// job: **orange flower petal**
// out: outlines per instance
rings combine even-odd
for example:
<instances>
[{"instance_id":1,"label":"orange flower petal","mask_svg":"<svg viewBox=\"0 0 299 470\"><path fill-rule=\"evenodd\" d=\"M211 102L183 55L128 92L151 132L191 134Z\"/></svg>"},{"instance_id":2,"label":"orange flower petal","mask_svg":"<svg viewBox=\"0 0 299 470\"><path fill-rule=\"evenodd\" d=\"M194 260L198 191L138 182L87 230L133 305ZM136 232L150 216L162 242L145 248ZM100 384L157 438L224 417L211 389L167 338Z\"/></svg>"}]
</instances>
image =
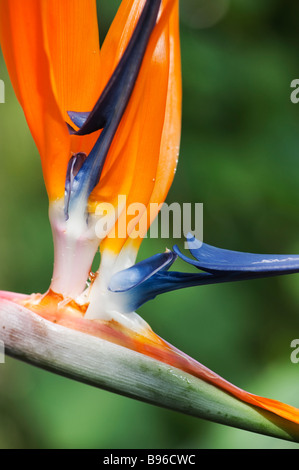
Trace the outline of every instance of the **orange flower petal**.
<instances>
[{"instance_id":1,"label":"orange flower petal","mask_svg":"<svg viewBox=\"0 0 299 470\"><path fill-rule=\"evenodd\" d=\"M165 199L172 183L175 173L178 160L181 131L182 95L181 72L180 47L179 32L179 6L177 1L169 19L169 64L168 87L167 97L164 122L161 140L159 161L158 163L154 187L149 202L152 206L143 217L147 217L147 224L143 224L148 228L160 209L160 205ZM134 244L138 246L142 239L137 238ZM152 209L156 206L156 210ZM143 225L141 219L141 226Z\"/></svg>"},{"instance_id":2,"label":"orange flower petal","mask_svg":"<svg viewBox=\"0 0 299 470\"><path fill-rule=\"evenodd\" d=\"M96 3L92 0L66 0L62 2L58 0L27 0L23 2L16 0L0 0L0 38L3 52L14 89L24 111L28 124L41 156L45 182L50 199L62 197L64 193L66 167L72 151L89 151L96 136L85 139L70 138L65 122L67 110L86 111L91 110L98 96L99 77L100 71L98 31L96 12Z\"/></svg>"},{"instance_id":3,"label":"orange flower petal","mask_svg":"<svg viewBox=\"0 0 299 470\"><path fill-rule=\"evenodd\" d=\"M101 78L101 91L108 81L123 54L137 23L144 6L146 0L123 0L117 12L106 36L101 49L101 60L104 65Z\"/></svg>"},{"instance_id":4,"label":"orange flower petal","mask_svg":"<svg viewBox=\"0 0 299 470\"><path fill-rule=\"evenodd\" d=\"M52 86L64 120L72 124L66 111L86 112L92 109L99 96L100 82L100 53L96 2L92 0L49 0L41 2L42 11L44 42L50 65ZM82 152L89 153L97 136L93 135L82 138L73 136L71 148L72 152Z\"/></svg>"},{"instance_id":5,"label":"orange flower petal","mask_svg":"<svg viewBox=\"0 0 299 470\"><path fill-rule=\"evenodd\" d=\"M41 156L46 186L50 197L61 195L61 188L64 182L60 179L62 162L69 158L70 148L70 141L67 129L52 89L50 78L50 68L48 58L43 46L43 36L41 16L41 2L37 0L29 0L22 2L15 0L0 0L0 37L3 53L15 92L24 111L28 124ZM51 175L55 167L56 175L55 180Z\"/></svg>"},{"instance_id":6,"label":"orange flower petal","mask_svg":"<svg viewBox=\"0 0 299 470\"><path fill-rule=\"evenodd\" d=\"M114 139L105 164L101 180L92 197L96 200L103 200L113 202L118 194L127 195L127 207L132 203L138 203L146 207L152 198L153 202L163 202L173 178L177 160L180 135L181 95L181 80L178 25L178 2L171 0L164 3L160 17L151 37L132 96ZM103 249L108 248L118 253L126 240L122 237L113 239L107 238L102 245ZM131 232L136 222L135 215L129 216L123 212L116 226L116 235L119 228L131 222ZM148 227L150 221L145 221L145 226ZM123 50L122 43L118 49ZM123 28L127 31L128 27Z\"/></svg>"}]
</instances>

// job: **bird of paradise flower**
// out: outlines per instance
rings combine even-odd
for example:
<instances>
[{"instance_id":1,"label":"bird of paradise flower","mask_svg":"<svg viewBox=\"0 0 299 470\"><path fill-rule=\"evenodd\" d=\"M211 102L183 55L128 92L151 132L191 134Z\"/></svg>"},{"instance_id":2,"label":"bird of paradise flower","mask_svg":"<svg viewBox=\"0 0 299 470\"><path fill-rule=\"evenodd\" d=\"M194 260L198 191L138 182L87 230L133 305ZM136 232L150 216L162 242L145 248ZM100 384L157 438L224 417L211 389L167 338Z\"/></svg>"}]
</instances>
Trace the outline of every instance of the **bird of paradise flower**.
<instances>
[{"instance_id":1,"label":"bird of paradise flower","mask_svg":"<svg viewBox=\"0 0 299 470\"><path fill-rule=\"evenodd\" d=\"M209 246L188 235L191 257L187 257L176 247L137 263L136 258L141 241L156 214L149 218L146 209L151 203L162 204L173 180L179 151L181 120L181 80L178 14L178 0L123 0L101 49L99 48L96 3L92 0L27 0L0 0L0 42L13 86L40 154L45 183L49 199L49 215L54 239L54 268L51 283L46 293L27 295L1 291L0 312L1 334L9 354L45 368L106 389L221 423L299 442L299 410L283 403L249 393L235 386L160 338L135 311L145 302L164 292L192 286L236 281L299 272L299 255L262 255L234 252ZM115 209L106 218L110 230L121 225L126 214L125 208L118 204L120 194L126 196L127 203L138 202L144 209L126 220L126 237L110 237L95 231L95 226L102 216L97 209L99 202ZM170 271L177 257L198 268L199 274ZM96 273L89 272L99 246L101 255L100 267ZM144 227L143 236L130 236L137 224Z\"/></svg>"}]
</instances>

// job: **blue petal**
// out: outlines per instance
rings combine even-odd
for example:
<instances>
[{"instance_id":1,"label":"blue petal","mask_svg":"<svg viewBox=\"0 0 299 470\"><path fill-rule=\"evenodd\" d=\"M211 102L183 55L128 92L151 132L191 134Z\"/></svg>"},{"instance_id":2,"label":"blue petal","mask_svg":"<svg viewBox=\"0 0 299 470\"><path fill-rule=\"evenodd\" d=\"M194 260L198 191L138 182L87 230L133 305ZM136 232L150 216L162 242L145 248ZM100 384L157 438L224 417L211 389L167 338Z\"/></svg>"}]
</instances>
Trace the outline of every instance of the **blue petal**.
<instances>
[{"instance_id":1,"label":"blue petal","mask_svg":"<svg viewBox=\"0 0 299 470\"><path fill-rule=\"evenodd\" d=\"M119 295L122 295L122 300L121 304L123 313L129 313L138 309L145 303L153 299L160 294L166 293L184 288L205 285L242 280L234 274L218 274L214 275L209 273L198 273L168 272L161 270L137 285L132 289L125 292L119 292Z\"/></svg>"},{"instance_id":2,"label":"blue petal","mask_svg":"<svg viewBox=\"0 0 299 470\"><path fill-rule=\"evenodd\" d=\"M127 269L121 271L113 275L110 281L109 286L109 290L116 292L124 292L132 289L143 283L148 279L158 272L169 268L177 257L172 251L167 251L161 254L157 254L149 258L142 261Z\"/></svg>"},{"instance_id":3,"label":"blue petal","mask_svg":"<svg viewBox=\"0 0 299 470\"><path fill-rule=\"evenodd\" d=\"M284 255L262 254L246 253L217 248L198 241L190 234L187 238L189 249L195 260L189 258L182 254L176 246L173 248L176 254L185 261L204 271L211 272L239 272L256 274L269 273L278 274L299 272L299 255Z\"/></svg>"},{"instance_id":4,"label":"blue petal","mask_svg":"<svg viewBox=\"0 0 299 470\"><path fill-rule=\"evenodd\" d=\"M94 187L98 184L109 149L114 136L115 130L112 126L105 126L90 153L84 162L74 179L70 196L69 208L80 198L85 198L87 200Z\"/></svg>"},{"instance_id":5,"label":"blue petal","mask_svg":"<svg viewBox=\"0 0 299 470\"><path fill-rule=\"evenodd\" d=\"M71 157L68 163L66 176L65 187L65 197L64 210L66 218L67 219L68 219L69 203L74 180L76 176L83 164L86 158L86 154L82 152L79 152Z\"/></svg>"},{"instance_id":6,"label":"blue petal","mask_svg":"<svg viewBox=\"0 0 299 470\"><path fill-rule=\"evenodd\" d=\"M72 121L76 126L80 128L83 126L87 119L90 113L91 112L80 112L68 111L68 113L67 113Z\"/></svg>"},{"instance_id":7,"label":"blue petal","mask_svg":"<svg viewBox=\"0 0 299 470\"><path fill-rule=\"evenodd\" d=\"M173 247L173 252L168 252L154 256L137 264L131 268L120 272L113 276L109 287L111 291L118 293L122 296L122 303L123 313L128 313L137 309L146 302L160 294L188 287L255 279L299 272L299 255L265 255L233 251L221 249L205 244L195 239L192 235L187 235L189 249L194 259L188 257L180 252L177 246ZM204 272L196 273L172 272L166 270L176 261L177 256Z\"/></svg>"}]
</instances>

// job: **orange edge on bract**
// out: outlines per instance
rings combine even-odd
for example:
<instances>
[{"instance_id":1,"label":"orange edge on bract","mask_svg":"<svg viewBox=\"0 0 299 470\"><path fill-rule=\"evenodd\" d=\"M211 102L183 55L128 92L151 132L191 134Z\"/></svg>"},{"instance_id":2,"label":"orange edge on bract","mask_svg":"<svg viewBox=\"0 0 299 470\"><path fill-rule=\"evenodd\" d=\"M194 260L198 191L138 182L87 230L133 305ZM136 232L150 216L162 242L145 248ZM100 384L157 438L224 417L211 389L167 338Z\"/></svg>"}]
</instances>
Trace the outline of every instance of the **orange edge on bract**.
<instances>
[{"instance_id":1,"label":"orange edge on bract","mask_svg":"<svg viewBox=\"0 0 299 470\"><path fill-rule=\"evenodd\" d=\"M65 327L100 338L142 354L181 370L202 380L226 392L245 403L270 412L293 423L299 424L299 409L275 400L258 396L245 391L235 386L167 342L154 333L150 327L142 334L127 329L116 321L86 320L84 316L87 306L80 306L73 301L67 301L60 295L50 291L45 294L34 294L30 296L0 292L0 298L8 300L23 306L47 320Z\"/></svg>"}]
</instances>

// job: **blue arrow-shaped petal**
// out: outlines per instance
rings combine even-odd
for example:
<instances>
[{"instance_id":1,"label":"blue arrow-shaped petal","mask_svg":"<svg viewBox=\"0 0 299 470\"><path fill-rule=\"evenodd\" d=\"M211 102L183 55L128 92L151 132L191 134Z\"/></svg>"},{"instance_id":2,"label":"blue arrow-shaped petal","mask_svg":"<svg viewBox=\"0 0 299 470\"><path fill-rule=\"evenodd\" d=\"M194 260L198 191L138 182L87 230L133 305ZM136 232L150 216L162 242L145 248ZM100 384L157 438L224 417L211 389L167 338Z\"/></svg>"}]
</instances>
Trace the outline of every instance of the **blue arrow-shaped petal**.
<instances>
[{"instance_id":1,"label":"blue arrow-shaped petal","mask_svg":"<svg viewBox=\"0 0 299 470\"><path fill-rule=\"evenodd\" d=\"M185 261L204 271L211 272L237 272L257 274L268 273L278 274L299 272L299 255L258 254L228 250L214 247L196 240L192 235L188 235L187 240L190 252L195 259L191 259L180 252L177 246L173 247L174 252Z\"/></svg>"},{"instance_id":2,"label":"blue arrow-shaped petal","mask_svg":"<svg viewBox=\"0 0 299 470\"><path fill-rule=\"evenodd\" d=\"M109 284L109 290L116 292L124 292L135 288L160 271L168 269L173 263L178 256L171 251L166 251L165 253L157 254L138 263L129 268L116 273L112 277Z\"/></svg>"}]
</instances>

